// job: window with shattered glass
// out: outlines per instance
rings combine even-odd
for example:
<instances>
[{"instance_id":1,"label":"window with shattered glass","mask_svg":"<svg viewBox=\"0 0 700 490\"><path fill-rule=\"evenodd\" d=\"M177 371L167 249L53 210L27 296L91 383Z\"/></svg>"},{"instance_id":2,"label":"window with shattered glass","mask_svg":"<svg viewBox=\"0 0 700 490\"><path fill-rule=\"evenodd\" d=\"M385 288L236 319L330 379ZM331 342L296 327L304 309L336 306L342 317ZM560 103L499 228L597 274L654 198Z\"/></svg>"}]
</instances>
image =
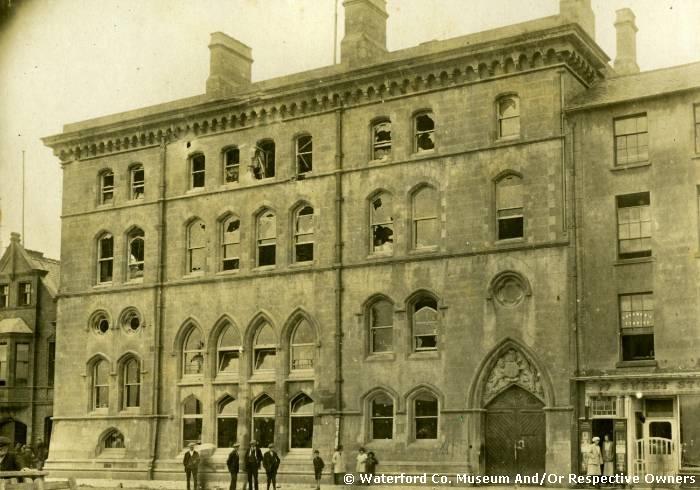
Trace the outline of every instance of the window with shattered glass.
<instances>
[{"instance_id":1,"label":"window with shattered glass","mask_svg":"<svg viewBox=\"0 0 700 490\"><path fill-rule=\"evenodd\" d=\"M114 173L111 171L106 171L101 174L101 185L100 204L108 204L114 202Z\"/></svg>"},{"instance_id":2,"label":"window with shattered glass","mask_svg":"<svg viewBox=\"0 0 700 490\"><path fill-rule=\"evenodd\" d=\"M141 199L144 197L145 181L145 176L144 169L143 165L136 165L131 168L130 174L131 180L131 200Z\"/></svg>"},{"instance_id":3,"label":"window with shattered glass","mask_svg":"<svg viewBox=\"0 0 700 490\"><path fill-rule=\"evenodd\" d=\"M142 229L136 228L129 233L128 240L129 253L128 262L128 279L130 280L143 278L144 269L145 247L144 233Z\"/></svg>"},{"instance_id":4,"label":"window with shattered glass","mask_svg":"<svg viewBox=\"0 0 700 490\"><path fill-rule=\"evenodd\" d=\"M390 157L391 153L392 138L391 131L391 122L387 120L386 121L382 121L375 124L372 129L373 143L373 149L372 160L382 160Z\"/></svg>"},{"instance_id":5,"label":"window with shattered glass","mask_svg":"<svg viewBox=\"0 0 700 490\"><path fill-rule=\"evenodd\" d=\"M524 235L524 212L522 180L518 175L508 175L500 179L496 184L497 216L497 239L500 240L516 238L522 238Z\"/></svg>"},{"instance_id":6,"label":"window with shattered glass","mask_svg":"<svg viewBox=\"0 0 700 490\"><path fill-rule=\"evenodd\" d=\"M221 267L222 271L238 270L240 266L240 219L235 216L231 216L224 221L222 225L222 235L221 242L222 246Z\"/></svg>"},{"instance_id":7,"label":"window with shattered glass","mask_svg":"<svg viewBox=\"0 0 700 490\"><path fill-rule=\"evenodd\" d=\"M274 333L270 324L266 322L259 327L254 346L254 371L272 371L277 367L276 352L276 339Z\"/></svg>"},{"instance_id":8,"label":"window with shattered glass","mask_svg":"<svg viewBox=\"0 0 700 490\"><path fill-rule=\"evenodd\" d=\"M224 158L224 183L234 183L239 182L240 158L239 148L230 148L225 151Z\"/></svg>"},{"instance_id":9,"label":"window with shattered glass","mask_svg":"<svg viewBox=\"0 0 700 490\"><path fill-rule=\"evenodd\" d=\"M433 298L427 297L422 297L415 302L413 308L413 325L414 351L418 351L437 350L438 331L437 333L438 320L437 303Z\"/></svg>"},{"instance_id":10,"label":"window with shattered glass","mask_svg":"<svg viewBox=\"0 0 700 490\"><path fill-rule=\"evenodd\" d=\"M257 234L258 266L266 266L275 265L276 261L276 215L270 211L266 211L261 214L258 219Z\"/></svg>"},{"instance_id":11,"label":"window with shattered glass","mask_svg":"<svg viewBox=\"0 0 700 490\"><path fill-rule=\"evenodd\" d=\"M312 171L313 166L312 137L309 135L298 136L296 143L296 149L297 171L298 174L303 174Z\"/></svg>"},{"instance_id":12,"label":"window with shattered glass","mask_svg":"<svg viewBox=\"0 0 700 490\"><path fill-rule=\"evenodd\" d=\"M417 115L415 118L415 146L414 151L419 152L431 150L435 148L434 134L435 126L432 112L428 112Z\"/></svg>"},{"instance_id":13,"label":"window with shattered glass","mask_svg":"<svg viewBox=\"0 0 700 490\"><path fill-rule=\"evenodd\" d=\"M195 220L190 226L188 232L188 273L202 272L204 270L206 255L206 224L201 220Z\"/></svg>"},{"instance_id":14,"label":"window with shattered glass","mask_svg":"<svg viewBox=\"0 0 700 490\"><path fill-rule=\"evenodd\" d=\"M114 252L113 243L113 236L110 234L105 234L98 240L98 283L108 283L112 281L113 273L113 250Z\"/></svg>"},{"instance_id":15,"label":"window with shattered glass","mask_svg":"<svg viewBox=\"0 0 700 490\"><path fill-rule=\"evenodd\" d=\"M519 98L516 96L509 96L501 99L498 103L498 123L499 137L502 138L515 137L520 135L520 109Z\"/></svg>"},{"instance_id":16,"label":"window with shattered glass","mask_svg":"<svg viewBox=\"0 0 700 490\"><path fill-rule=\"evenodd\" d=\"M270 140L264 140L257 143L252 164L253 174L256 179L261 179L270 178L275 176L275 143Z\"/></svg>"},{"instance_id":17,"label":"window with shattered glass","mask_svg":"<svg viewBox=\"0 0 700 490\"><path fill-rule=\"evenodd\" d=\"M370 250L374 253L389 253L393 251L394 233L394 226L392 210L392 197L387 193L382 193L371 200L370 210L371 218L371 239L372 245Z\"/></svg>"},{"instance_id":18,"label":"window with shattered glass","mask_svg":"<svg viewBox=\"0 0 700 490\"><path fill-rule=\"evenodd\" d=\"M314 209L310 206L305 206L300 209L296 215L295 224L295 234L294 238L295 242L294 259L296 263L313 261L314 257Z\"/></svg>"}]
</instances>

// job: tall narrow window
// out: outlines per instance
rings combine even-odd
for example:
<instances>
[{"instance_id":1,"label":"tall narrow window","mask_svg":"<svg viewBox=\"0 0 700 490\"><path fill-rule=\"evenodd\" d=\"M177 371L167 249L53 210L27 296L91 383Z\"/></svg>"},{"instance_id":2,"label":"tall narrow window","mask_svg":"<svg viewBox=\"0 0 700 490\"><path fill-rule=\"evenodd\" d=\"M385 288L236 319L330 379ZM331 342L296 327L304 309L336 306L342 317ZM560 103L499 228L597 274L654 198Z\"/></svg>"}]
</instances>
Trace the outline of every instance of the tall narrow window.
<instances>
[{"instance_id":1,"label":"tall narrow window","mask_svg":"<svg viewBox=\"0 0 700 490\"><path fill-rule=\"evenodd\" d=\"M203 154L195 154L190 159L190 188L194 189L197 188L203 188L205 185L205 176L206 172L205 157Z\"/></svg>"},{"instance_id":2,"label":"tall narrow window","mask_svg":"<svg viewBox=\"0 0 700 490\"><path fill-rule=\"evenodd\" d=\"M122 377L123 382L122 391L122 409L131 408L140 406L140 391L141 383L139 362L136 358L131 358L124 363Z\"/></svg>"},{"instance_id":3,"label":"tall narrow window","mask_svg":"<svg viewBox=\"0 0 700 490\"><path fill-rule=\"evenodd\" d=\"M500 240L518 238L524 237L524 212L522 180L518 175L510 174L497 181L496 188L497 239Z\"/></svg>"},{"instance_id":4,"label":"tall narrow window","mask_svg":"<svg viewBox=\"0 0 700 490\"><path fill-rule=\"evenodd\" d=\"M27 386L29 381L29 343L15 343L15 386Z\"/></svg>"},{"instance_id":5,"label":"tall narrow window","mask_svg":"<svg viewBox=\"0 0 700 490\"><path fill-rule=\"evenodd\" d=\"M290 431L290 448L295 449L312 449L313 434L314 410L313 400L308 396L304 394L300 394L291 401L290 408L290 419L289 423Z\"/></svg>"},{"instance_id":6,"label":"tall narrow window","mask_svg":"<svg viewBox=\"0 0 700 490\"><path fill-rule=\"evenodd\" d=\"M0 287L0 308L7 308L9 305L9 285L5 284L1 284Z\"/></svg>"},{"instance_id":7,"label":"tall narrow window","mask_svg":"<svg viewBox=\"0 0 700 490\"><path fill-rule=\"evenodd\" d=\"M393 251L394 233L394 227L391 195L387 193L382 193L371 199L370 211L371 231L371 251L374 253L390 253Z\"/></svg>"},{"instance_id":8,"label":"tall narrow window","mask_svg":"<svg viewBox=\"0 0 700 490\"><path fill-rule=\"evenodd\" d=\"M651 225L650 196L648 192L617 196L618 242L618 253L620 259L638 258L651 256Z\"/></svg>"},{"instance_id":9,"label":"tall narrow window","mask_svg":"<svg viewBox=\"0 0 700 490\"><path fill-rule=\"evenodd\" d=\"M648 135L647 118L646 114L641 114L628 117L615 119L614 123L615 145L616 165L624 165L648 160Z\"/></svg>"},{"instance_id":10,"label":"tall narrow window","mask_svg":"<svg viewBox=\"0 0 700 490\"><path fill-rule=\"evenodd\" d=\"M435 125L432 112L426 112L415 116L414 122L415 126L415 140L414 151L419 152L431 150L435 149L434 133L435 129Z\"/></svg>"},{"instance_id":11,"label":"tall narrow window","mask_svg":"<svg viewBox=\"0 0 700 490\"><path fill-rule=\"evenodd\" d=\"M104 359L96 361L93 367L92 378L93 409L107 408L109 404L109 367L107 362Z\"/></svg>"},{"instance_id":12,"label":"tall narrow window","mask_svg":"<svg viewBox=\"0 0 700 490\"><path fill-rule=\"evenodd\" d=\"M294 248L294 262L309 262L314 260L314 209L310 206L304 206L295 213Z\"/></svg>"},{"instance_id":13,"label":"tall narrow window","mask_svg":"<svg viewBox=\"0 0 700 490\"><path fill-rule=\"evenodd\" d=\"M390 120L384 120L374 124L372 127L372 160L379 160L386 159L391 156L392 138L392 128Z\"/></svg>"},{"instance_id":14,"label":"tall narrow window","mask_svg":"<svg viewBox=\"0 0 700 490\"><path fill-rule=\"evenodd\" d=\"M221 270L224 271L238 270L240 267L240 219L236 216L230 216L224 220L222 224L221 251Z\"/></svg>"},{"instance_id":15,"label":"tall narrow window","mask_svg":"<svg viewBox=\"0 0 700 490\"><path fill-rule=\"evenodd\" d=\"M700 153L700 104L695 104L694 107L695 132L695 149L696 153Z\"/></svg>"},{"instance_id":16,"label":"tall narrow window","mask_svg":"<svg viewBox=\"0 0 700 490\"><path fill-rule=\"evenodd\" d=\"M47 372L47 376L48 386L52 387L54 386L55 368L55 361L56 355L55 344L55 340L50 340L47 345L48 347Z\"/></svg>"},{"instance_id":17,"label":"tall narrow window","mask_svg":"<svg viewBox=\"0 0 700 490\"><path fill-rule=\"evenodd\" d=\"M271 140L263 140L257 143L253 159L252 168L253 166L253 174L256 179L261 179L270 178L275 176L275 143Z\"/></svg>"},{"instance_id":18,"label":"tall narrow window","mask_svg":"<svg viewBox=\"0 0 700 490\"><path fill-rule=\"evenodd\" d=\"M389 352L393 351L393 306L389 301L383 300L379 300L372 304L369 309L369 331L370 353L376 353Z\"/></svg>"},{"instance_id":19,"label":"tall narrow window","mask_svg":"<svg viewBox=\"0 0 700 490\"><path fill-rule=\"evenodd\" d=\"M303 174L312 171L313 166L312 137L309 135L301 135L296 140L296 152L297 174Z\"/></svg>"},{"instance_id":20,"label":"tall narrow window","mask_svg":"<svg viewBox=\"0 0 700 490\"><path fill-rule=\"evenodd\" d=\"M187 335L183 347L183 355L182 359L183 367L183 375L198 375L202 373L204 360L203 352L204 344L200 330L195 327L190 327L190 330Z\"/></svg>"},{"instance_id":21,"label":"tall narrow window","mask_svg":"<svg viewBox=\"0 0 700 490\"><path fill-rule=\"evenodd\" d=\"M104 234L98 241L98 283L107 283L112 282L113 276L113 265L114 257L113 236L110 234Z\"/></svg>"},{"instance_id":22,"label":"tall narrow window","mask_svg":"<svg viewBox=\"0 0 700 490\"><path fill-rule=\"evenodd\" d=\"M270 324L265 321L259 328L254 341L254 371L273 371L276 367L277 363L276 358L276 337Z\"/></svg>"},{"instance_id":23,"label":"tall narrow window","mask_svg":"<svg viewBox=\"0 0 700 490\"><path fill-rule=\"evenodd\" d=\"M630 294L620 295L619 300L622 353L622 361L647 360L654 359L654 299L652 293L644 293L640 294Z\"/></svg>"},{"instance_id":24,"label":"tall narrow window","mask_svg":"<svg viewBox=\"0 0 700 490\"><path fill-rule=\"evenodd\" d=\"M433 247L437 245L439 236L438 218L439 198L437 191L431 187L423 187L414 194L412 199L413 209L413 245L416 249Z\"/></svg>"},{"instance_id":25,"label":"tall narrow window","mask_svg":"<svg viewBox=\"0 0 700 490\"><path fill-rule=\"evenodd\" d=\"M301 320L295 328L292 334L291 345L291 370L298 370L313 369L314 365L314 360L315 338L313 330L310 324L305 320Z\"/></svg>"},{"instance_id":26,"label":"tall narrow window","mask_svg":"<svg viewBox=\"0 0 700 490\"><path fill-rule=\"evenodd\" d=\"M128 280L140 279L143 277L144 271L145 246L144 233L140 228L135 228L128 234L128 248L129 252L128 263Z\"/></svg>"},{"instance_id":27,"label":"tall narrow window","mask_svg":"<svg viewBox=\"0 0 700 490\"><path fill-rule=\"evenodd\" d=\"M191 395L184 400L182 407L182 427L183 447L187 447L191 443L197 444L201 442L202 426L202 406L200 401L195 397Z\"/></svg>"},{"instance_id":28,"label":"tall narrow window","mask_svg":"<svg viewBox=\"0 0 700 490\"><path fill-rule=\"evenodd\" d=\"M267 395L263 395L254 402L253 407L253 437L258 443L259 447L267 447L274 442L275 428L275 401Z\"/></svg>"},{"instance_id":29,"label":"tall narrow window","mask_svg":"<svg viewBox=\"0 0 700 490\"><path fill-rule=\"evenodd\" d=\"M230 448L237 440L238 408L238 401L229 396L227 396L219 402L217 413L217 447L222 448Z\"/></svg>"},{"instance_id":30,"label":"tall narrow window","mask_svg":"<svg viewBox=\"0 0 700 490\"><path fill-rule=\"evenodd\" d=\"M393 400L387 395L382 393L374 397L370 402L371 424L371 439L393 439L393 429L394 409Z\"/></svg>"},{"instance_id":31,"label":"tall narrow window","mask_svg":"<svg viewBox=\"0 0 700 490\"><path fill-rule=\"evenodd\" d=\"M428 351L437 349L438 333L438 318L437 303L435 299L427 296L422 296L415 301L412 309L413 331L413 336L414 340L413 345L414 351Z\"/></svg>"},{"instance_id":32,"label":"tall narrow window","mask_svg":"<svg viewBox=\"0 0 700 490\"><path fill-rule=\"evenodd\" d=\"M32 301L32 284L28 282L19 283L18 295L19 293L18 304L20 306L27 306L31 305Z\"/></svg>"},{"instance_id":33,"label":"tall narrow window","mask_svg":"<svg viewBox=\"0 0 700 490\"><path fill-rule=\"evenodd\" d=\"M0 386L6 386L8 382L9 371L8 366L9 359L8 344L7 342L0 342Z\"/></svg>"},{"instance_id":34,"label":"tall narrow window","mask_svg":"<svg viewBox=\"0 0 700 490\"><path fill-rule=\"evenodd\" d=\"M143 165L139 164L134 166L130 168L130 178L131 184L130 188L131 196L130 196L132 200L138 199L142 199L144 197L145 183L145 174Z\"/></svg>"},{"instance_id":35,"label":"tall narrow window","mask_svg":"<svg viewBox=\"0 0 700 490\"><path fill-rule=\"evenodd\" d=\"M438 427L438 399L427 393L420 393L414 400L414 431L416 439L437 439Z\"/></svg>"},{"instance_id":36,"label":"tall narrow window","mask_svg":"<svg viewBox=\"0 0 700 490\"><path fill-rule=\"evenodd\" d=\"M108 204L114 202L114 174L111 170L107 170L102 172L100 176L100 204Z\"/></svg>"},{"instance_id":37,"label":"tall narrow window","mask_svg":"<svg viewBox=\"0 0 700 490\"><path fill-rule=\"evenodd\" d=\"M498 118L498 126L499 138L518 137L520 133L520 109L519 98L516 96L507 96L500 99L497 104Z\"/></svg>"},{"instance_id":38,"label":"tall narrow window","mask_svg":"<svg viewBox=\"0 0 700 490\"><path fill-rule=\"evenodd\" d=\"M224 151L224 183L234 183L239 182L240 166L240 153L238 148L230 148Z\"/></svg>"},{"instance_id":39,"label":"tall narrow window","mask_svg":"<svg viewBox=\"0 0 700 490\"><path fill-rule=\"evenodd\" d=\"M189 273L203 272L206 258L206 224L201 220L197 219L189 225L188 229L187 246L187 269Z\"/></svg>"},{"instance_id":40,"label":"tall narrow window","mask_svg":"<svg viewBox=\"0 0 700 490\"><path fill-rule=\"evenodd\" d=\"M217 357L217 372L220 374L239 374L239 366L241 346L241 342L239 333L235 326L229 323L224 328L220 337L218 346Z\"/></svg>"},{"instance_id":41,"label":"tall narrow window","mask_svg":"<svg viewBox=\"0 0 700 490\"><path fill-rule=\"evenodd\" d=\"M274 213L268 210L259 215L257 221L257 266L266 266L275 265L276 261L276 217Z\"/></svg>"}]
</instances>

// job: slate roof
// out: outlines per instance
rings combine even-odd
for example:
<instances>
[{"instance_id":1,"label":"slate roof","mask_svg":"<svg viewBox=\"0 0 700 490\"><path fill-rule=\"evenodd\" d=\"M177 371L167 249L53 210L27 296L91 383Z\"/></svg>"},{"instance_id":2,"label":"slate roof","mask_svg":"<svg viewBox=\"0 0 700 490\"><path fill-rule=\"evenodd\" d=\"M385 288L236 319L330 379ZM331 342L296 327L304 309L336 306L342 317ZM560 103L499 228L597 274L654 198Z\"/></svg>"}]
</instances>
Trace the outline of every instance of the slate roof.
<instances>
[{"instance_id":1,"label":"slate roof","mask_svg":"<svg viewBox=\"0 0 700 490\"><path fill-rule=\"evenodd\" d=\"M30 327L20 318L9 318L0 320L0 334L31 334L33 333Z\"/></svg>"},{"instance_id":2,"label":"slate roof","mask_svg":"<svg viewBox=\"0 0 700 490\"><path fill-rule=\"evenodd\" d=\"M48 258L43 256L43 253L31 250L25 249L31 260L34 264L34 269L46 270L48 273L41 278L43 282L53 297L57 294L60 282L60 262L57 260Z\"/></svg>"}]
</instances>

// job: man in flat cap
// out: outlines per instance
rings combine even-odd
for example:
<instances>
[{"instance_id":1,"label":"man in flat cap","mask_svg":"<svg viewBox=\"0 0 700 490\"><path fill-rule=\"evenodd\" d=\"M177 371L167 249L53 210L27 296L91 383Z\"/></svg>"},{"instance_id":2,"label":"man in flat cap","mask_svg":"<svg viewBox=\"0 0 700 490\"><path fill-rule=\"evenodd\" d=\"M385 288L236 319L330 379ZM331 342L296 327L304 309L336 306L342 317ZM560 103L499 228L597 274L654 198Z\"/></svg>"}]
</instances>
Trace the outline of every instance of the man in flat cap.
<instances>
[{"instance_id":1,"label":"man in flat cap","mask_svg":"<svg viewBox=\"0 0 700 490\"><path fill-rule=\"evenodd\" d=\"M276 477L277 473L280 463L280 459L278 455L275 450L274 444L269 444L269 451L264 455L263 460L263 467L265 468L267 479L267 490L270 490L270 485L272 482L273 490L276 490Z\"/></svg>"},{"instance_id":2,"label":"man in flat cap","mask_svg":"<svg viewBox=\"0 0 700 490\"><path fill-rule=\"evenodd\" d=\"M193 480L194 490L198 490L198 468L200 460L199 453L195 449L195 443L191 441L188 445L188 449L185 453L183 460L184 469L186 474L187 484L187 490L191 490L190 485L191 476Z\"/></svg>"},{"instance_id":3,"label":"man in flat cap","mask_svg":"<svg viewBox=\"0 0 700 490\"><path fill-rule=\"evenodd\" d=\"M258 490L258 472L263 458L261 450L257 446L257 441L253 439L250 442L250 448L246 451L245 462L245 467L247 474L248 486L248 490Z\"/></svg>"},{"instance_id":4,"label":"man in flat cap","mask_svg":"<svg viewBox=\"0 0 700 490\"><path fill-rule=\"evenodd\" d=\"M230 490L236 490L237 480L237 476L239 472L240 462L240 457L238 451L240 445L237 443L233 443L233 449L230 453L227 460L227 466L230 473L231 480L230 485Z\"/></svg>"},{"instance_id":5,"label":"man in flat cap","mask_svg":"<svg viewBox=\"0 0 700 490\"><path fill-rule=\"evenodd\" d=\"M0 471L19 471L21 468L13 453L9 452L11 444L10 439L4 436L0 436Z\"/></svg>"}]
</instances>

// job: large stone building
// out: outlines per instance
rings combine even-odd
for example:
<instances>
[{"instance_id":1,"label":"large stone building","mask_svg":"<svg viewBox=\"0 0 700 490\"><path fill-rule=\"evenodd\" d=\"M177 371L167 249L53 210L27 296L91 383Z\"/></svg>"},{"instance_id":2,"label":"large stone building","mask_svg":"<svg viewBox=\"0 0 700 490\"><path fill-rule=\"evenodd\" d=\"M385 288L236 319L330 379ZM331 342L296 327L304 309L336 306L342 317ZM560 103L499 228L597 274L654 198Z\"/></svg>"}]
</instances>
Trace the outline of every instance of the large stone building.
<instances>
[{"instance_id":1,"label":"large stone building","mask_svg":"<svg viewBox=\"0 0 700 490\"><path fill-rule=\"evenodd\" d=\"M217 446L206 466L211 478L225 478L225 458L234 439L245 445L251 438L280 447L287 478L310 478L309 455L313 446L329 459L334 444L344 444L349 463L361 445L377 451L384 471L508 474L543 472L566 474L579 460L579 431L585 431L589 388L582 374L609 364L605 348L596 350L579 326L585 324L576 294L588 277L593 302L604 296L597 277L576 273L582 259L575 251L588 239L598 267L613 267L593 251L606 245L573 228L586 220L573 207L584 203L582 186L613 199L613 190L575 179L595 150L582 139L592 137L573 121L600 113L600 138L613 138L605 113L593 100L598 90L619 75L594 40L594 19L589 0L561 0L559 15L393 52L386 50L386 14L384 0L345 0L346 22L340 64L271 80L251 82L252 49L221 33L212 34L210 75L204 95L64 126L64 133L44 139L60 159L64 170L61 285L58 377L77 380L56 393L55 433L49 464L52 471L90 477L179 479L183 447L191 440ZM630 173L611 171L598 160L595 165L608 181ZM687 310L687 329L698 312Z\"/></svg>"}]
</instances>

